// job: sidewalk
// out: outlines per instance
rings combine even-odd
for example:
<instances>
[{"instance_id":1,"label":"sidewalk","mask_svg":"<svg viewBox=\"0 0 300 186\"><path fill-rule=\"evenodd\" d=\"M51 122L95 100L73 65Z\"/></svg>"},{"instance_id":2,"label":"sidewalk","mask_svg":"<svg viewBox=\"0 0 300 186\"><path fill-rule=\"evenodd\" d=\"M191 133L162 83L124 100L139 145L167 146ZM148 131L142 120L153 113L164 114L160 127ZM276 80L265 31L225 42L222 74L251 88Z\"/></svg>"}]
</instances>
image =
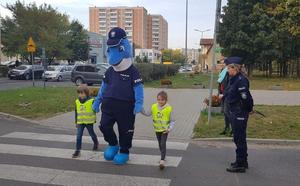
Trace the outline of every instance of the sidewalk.
<instances>
[{"instance_id":1,"label":"sidewalk","mask_svg":"<svg viewBox=\"0 0 300 186\"><path fill-rule=\"evenodd\" d=\"M170 138L174 140L188 140L191 138L194 126L198 119L203 106L203 102L204 98L208 96L208 89L166 89L169 95L169 103L173 106L174 110L174 114L176 121L176 125L174 130L170 134ZM300 105L300 99L295 99L300 97L300 91L276 91L254 90L252 93L256 104L275 105ZM41 125L44 125L57 128L71 129L75 129L74 124L74 112L69 112L55 117L40 121L39 121ZM138 114L136 119L135 138L143 138L150 139L155 138L151 119ZM145 109L150 109L152 103L156 102L156 94L162 89L145 88ZM94 125L97 131L100 117L99 113L97 125Z\"/></svg>"},{"instance_id":2,"label":"sidewalk","mask_svg":"<svg viewBox=\"0 0 300 186\"><path fill-rule=\"evenodd\" d=\"M174 110L174 114L176 121L176 125L174 129L170 135L170 138L180 140L188 140L191 138L194 126L197 121L198 120L203 103L203 99L207 96L209 90L193 89L167 89L169 97L169 103L173 106ZM135 138L143 138L150 139L155 138L154 132L152 124L152 119L149 117L145 117L139 113L136 118L135 127ZM40 121L41 125L51 126L57 128L74 129L74 112L69 112L55 117ZM152 103L156 103L156 96L160 89L147 88L145 91L145 109L148 110L151 108ZM98 121L96 122L99 123L100 117L101 112L97 117ZM98 128L98 125L95 125L95 128Z\"/></svg>"}]
</instances>

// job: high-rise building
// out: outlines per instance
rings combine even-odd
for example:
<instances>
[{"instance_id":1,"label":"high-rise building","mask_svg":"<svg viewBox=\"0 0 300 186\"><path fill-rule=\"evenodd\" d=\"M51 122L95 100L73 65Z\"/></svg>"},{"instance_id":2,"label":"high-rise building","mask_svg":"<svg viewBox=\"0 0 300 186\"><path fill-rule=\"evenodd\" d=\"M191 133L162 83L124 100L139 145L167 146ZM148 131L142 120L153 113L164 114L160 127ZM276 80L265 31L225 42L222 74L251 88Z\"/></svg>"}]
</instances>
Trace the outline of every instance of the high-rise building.
<instances>
[{"instance_id":1,"label":"high-rise building","mask_svg":"<svg viewBox=\"0 0 300 186\"><path fill-rule=\"evenodd\" d=\"M105 36L111 28L116 27L120 27L124 29L127 33L128 39L135 44L136 47L147 48L147 17L147 10L143 7L90 7L89 12L89 23L91 32L99 33Z\"/></svg>"},{"instance_id":2,"label":"high-rise building","mask_svg":"<svg viewBox=\"0 0 300 186\"><path fill-rule=\"evenodd\" d=\"M158 50L165 49L169 48L168 47L168 24L166 20L160 15L148 15L148 27L149 31L148 42L148 47L151 48Z\"/></svg>"},{"instance_id":3,"label":"high-rise building","mask_svg":"<svg viewBox=\"0 0 300 186\"><path fill-rule=\"evenodd\" d=\"M168 24L166 20L160 15L148 15L147 10L143 7L90 7L89 12L89 28L91 32L98 33L102 35L106 35L110 29L117 26L122 28L126 31L129 40L134 43L134 48L146 48L159 50L164 49L168 47Z\"/></svg>"}]
</instances>

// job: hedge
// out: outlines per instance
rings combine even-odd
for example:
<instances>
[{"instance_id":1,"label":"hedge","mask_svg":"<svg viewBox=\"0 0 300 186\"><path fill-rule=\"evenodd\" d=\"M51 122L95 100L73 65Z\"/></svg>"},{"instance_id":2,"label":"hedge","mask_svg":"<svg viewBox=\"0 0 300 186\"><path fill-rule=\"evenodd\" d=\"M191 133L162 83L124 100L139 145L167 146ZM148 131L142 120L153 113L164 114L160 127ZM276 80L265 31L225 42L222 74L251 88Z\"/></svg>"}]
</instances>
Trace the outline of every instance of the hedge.
<instances>
[{"instance_id":1,"label":"hedge","mask_svg":"<svg viewBox=\"0 0 300 186\"><path fill-rule=\"evenodd\" d=\"M177 74L179 67L178 65L166 65L160 64L142 63L136 63L135 66L139 71L142 77L144 82L148 82L154 80L158 80L163 78L167 76L172 76Z\"/></svg>"},{"instance_id":2,"label":"hedge","mask_svg":"<svg viewBox=\"0 0 300 186\"><path fill-rule=\"evenodd\" d=\"M7 77L9 69L8 67L4 65L0 65L0 77Z\"/></svg>"}]
</instances>

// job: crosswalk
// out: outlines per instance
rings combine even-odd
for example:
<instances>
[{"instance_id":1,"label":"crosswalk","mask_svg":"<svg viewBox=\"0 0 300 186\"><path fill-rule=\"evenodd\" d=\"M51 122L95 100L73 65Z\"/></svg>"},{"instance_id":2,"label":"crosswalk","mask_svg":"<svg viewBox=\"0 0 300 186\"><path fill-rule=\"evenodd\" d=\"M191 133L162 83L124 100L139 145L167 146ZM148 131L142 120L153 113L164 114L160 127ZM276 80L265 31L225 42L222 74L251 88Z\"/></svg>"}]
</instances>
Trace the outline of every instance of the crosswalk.
<instances>
[{"instance_id":1,"label":"crosswalk","mask_svg":"<svg viewBox=\"0 0 300 186\"><path fill-rule=\"evenodd\" d=\"M160 175L157 166L160 159L157 142L153 140L133 140L133 153L130 154L130 159L127 166L131 171L126 172L126 168L120 167L121 171L118 171L118 166L111 164L109 166L114 167L111 172L107 171L102 172L88 171L78 166L75 171L73 165L78 164L89 164L94 163L98 165L108 166L108 164L104 159L102 151L82 150L80 158L72 159L71 155L74 151L73 147L75 142L75 135L23 132L13 132L0 136L0 156L10 156L25 157L35 162L33 166L21 164L9 161L1 160L0 165L0 179L41 184L58 185L99 185L103 186L126 185L130 186L135 185L164 186L170 185L172 179L168 176ZM182 159L183 152L188 148L188 143L176 142L167 142L168 152L176 152L171 153L167 156L166 165L169 169L177 169ZM61 164L57 167L49 167L44 164L38 165L35 160L40 161L40 157L52 162L66 160L66 165ZM145 169L149 170L152 169L158 172L152 175L146 173L136 172L133 170L141 170ZM92 143L90 136L83 136L83 145ZM99 137L99 143L104 147L106 143L103 138ZM42 146L38 143L47 144ZM29 143L24 144L25 140ZM69 169L66 167L72 167Z\"/></svg>"}]
</instances>

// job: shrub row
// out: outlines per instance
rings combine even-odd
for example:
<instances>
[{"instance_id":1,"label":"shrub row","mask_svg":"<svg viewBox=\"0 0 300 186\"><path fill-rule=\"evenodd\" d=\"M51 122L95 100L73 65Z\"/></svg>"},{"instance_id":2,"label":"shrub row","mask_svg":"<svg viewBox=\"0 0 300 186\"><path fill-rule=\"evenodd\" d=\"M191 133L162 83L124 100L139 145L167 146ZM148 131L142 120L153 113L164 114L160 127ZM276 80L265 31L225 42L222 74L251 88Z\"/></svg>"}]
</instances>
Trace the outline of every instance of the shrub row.
<instances>
[{"instance_id":1,"label":"shrub row","mask_svg":"<svg viewBox=\"0 0 300 186\"><path fill-rule=\"evenodd\" d=\"M167 76L172 76L177 74L179 67L178 65L171 64L173 65L154 64L148 63L138 63L140 64L135 64L135 66L139 71L142 77L144 82L148 82L154 80L158 80L166 77Z\"/></svg>"},{"instance_id":2,"label":"shrub row","mask_svg":"<svg viewBox=\"0 0 300 186\"><path fill-rule=\"evenodd\" d=\"M7 76L9 69L7 66L1 65L0 66L0 77L7 77Z\"/></svg>"}]
</instances>

